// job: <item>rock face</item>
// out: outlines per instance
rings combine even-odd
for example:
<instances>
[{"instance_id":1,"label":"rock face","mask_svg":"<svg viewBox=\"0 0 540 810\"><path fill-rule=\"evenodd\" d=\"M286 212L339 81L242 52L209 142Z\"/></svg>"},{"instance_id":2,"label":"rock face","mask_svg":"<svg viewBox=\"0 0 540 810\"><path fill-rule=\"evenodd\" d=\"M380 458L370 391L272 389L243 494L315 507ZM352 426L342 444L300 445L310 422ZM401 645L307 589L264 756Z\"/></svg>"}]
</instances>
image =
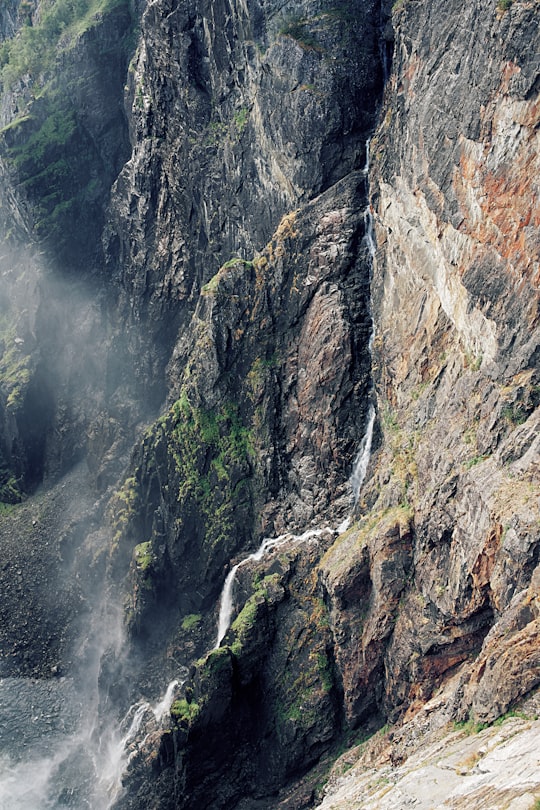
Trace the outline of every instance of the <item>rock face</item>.
<instances>
[{"instance_id":1,"label":"rock face","mask_svg":"<svg viewBox=\"0 0 540 810\"><path fill-rule=\"evenodd\" d=\"M407 2L395 15L397 35L394 68L373 147L378 157L374 173L378 250L373 289L375 330L374 353L385 443L370 490L382 508L407 499L414 511L413 582L385 658L390 676L385 699L393 712L429 695L440 677L480 652L460 707L465 714L471 707L481 720L492 720L521 694L514 671L521 671L523 652L504 653L508 679L500 687L501 699L485 701L492 656L503 654L497 623L508 621L507 635L535 635L535 598L528 589L538 561L537 487L538 457L538 207L535 169L538 165L537 102L538 65L527 56L529 44L537 37L534 6L518 2L505 12L494 7L487 15L472 4L464 14L446 5L444 16L431 16ZM525 654L523 693L538 682L538 663ZM433 58L434 44L441 36L453 45ZM468 56L458 46L472 29L474 38ZM477 59L490 69L479 71Z\"/></svg>"},{"instance_id":2,"label":"rock face","mask_svg":"<svg viewBox=\"0 0 540 810\"><path fill-rule=\"evenodd\" d=\"M298 809L322 802L319 784L338 750L392 723L394 766L417 744L422 723L437 731L450 720L491 723L539 685L539 279L537 2L524 0L394 2L264 2L156 0L149 4L90 3L83 18L69 18L54 42L58 58L24 56L27 39L40 36L51 8L9 2L0 12L3 70L0 217L4 240L0 301L0 538L5 549L2 653L8 673L47 677L71 667L76 636L98 583L123 594L127 655L117 666L105 660L101 683L123 702L157 695L163 684L189 669L172 705L169 728L141 730L116 808ZM355 502L348 482L374 407L376 416L368 472ZM227 573L237 563L230 625L215 649L220 596ZM65 554L82 581L55 580L60 596L57 609L39 594ZM80 489L82 476L90 487L65 519L65 492ZM27 616L34 603L42 610L42 631L33 633ZM345 807L355 790L324 799L323 807ZM26 551L36 559L37 574L23 563ZM27 610L16 605L19 592L28 594Z\"/></svg>"}]
</instances>

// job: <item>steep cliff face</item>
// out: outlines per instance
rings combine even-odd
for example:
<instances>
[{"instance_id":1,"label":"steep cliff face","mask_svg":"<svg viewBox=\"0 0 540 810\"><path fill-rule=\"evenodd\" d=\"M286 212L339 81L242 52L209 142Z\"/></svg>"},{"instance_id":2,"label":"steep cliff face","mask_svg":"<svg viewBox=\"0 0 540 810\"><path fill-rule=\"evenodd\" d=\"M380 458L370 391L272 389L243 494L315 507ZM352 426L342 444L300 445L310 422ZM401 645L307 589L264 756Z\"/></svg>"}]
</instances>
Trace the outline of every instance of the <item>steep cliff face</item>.
<instances>
[{"instance_id":1,"label":"steep cliff face","mask_svg":"<svg viewBox=\"0 0 540 810\"><path fill-rule=\"evenodd\" d=\"M105 660L100 683L124 705L182 675L167 730L148 724L134 746L119 808L303 808L323 800L318 784L340 749L390 722L392 739L346 755L361 768L404 759L423 737L452 720L493 721L537 687L540 677L538 642L539 465L538 290L539 279L537 2L402 0L392 8L380 2L155 2L147 4L91 3L56 42L59 59L25 63L29 75L13 67L25 30L4 49L0 221L6 235L0 308L1 501L13 505L45 482L46 489L84 458L92 485L64 520L63 484L3 517L2 548L20 538L2 571L9 586L3 610L2 650L9 674L46 675L70 668L76 628L105 580L124 598L127 658ZM41 588L63 554L89 581L58 582L61 631L55 636ZM10 39L27 14L37 30L52 6L12 3L0 12L1 35ZM367 431L374 450L356 501L348 479ZM237 565L230 618L216 643L220 596L227 575ZM43 608L43 633L34 632L16 600L24 587ZM39 510L37 588L23 561L37 523L33 503ZM33 246L23 266L12 249L23 240ZM82 472L74 471L63 482L80 493ZM34 98L36 69L43 89Z\"/></svg>"},{"instance_id":2,"label":"steep cliff face","mask_svg":"<svg viewBox=\"0 0 540 810\"><path fill-rule=\"evenodd\" d=\"M155 362L165 364L180 327L186 328L202 285L233 257L250 260L264 247L283 217L365 163L365 141L375 122L376 101L381 85L381 67L378 48L379 3L339 6L328 3L273 4L224 2L172 5L166 2L150 4L142 15L140 43L128 73L128 96L132 153L114 188L112 213L106 235L108 270L119 283L123 318L145 323L162 351Z\"/></svg>"},{"instance_id":3,"label":"steep cliff face","mask_svg":"<svg viewBox=\"0 0 540 810\"><path fill-rule=\"evenodd\" d=\"M332 680L343 701L343 722L354 728L380 716L395 721L413 716L438 688L454 679L439 723L473 716L490 722L538 684L537 631L537 594L533 574L538 560L537 333L538 211L535 167L537 162L537 65L528 57L535 34L535 6L517 3L509 12L493 5L488 16L481 9L404 3L394 10L396 46L379 125L370 146L377 245L372 290L374 328L373 363L381 442L356 511L357 521L329 547L314 570L331 637ZM196 712L180 716L188 729L187 758L175 779L187 779L198 761L195 742L216 698L202 689L195 679ZM203 374L183 348L178 355L192 380L187 389L196 400L212 378L212 360L192 341L195 357L204 358ZM246 649L236 647L230 668L221 681L220 704L243 706L236 673ZM214 287L234 295L234 274L221 270ZM243 321L236 316L238 344L231 338L228 351L249 345ZM306 525L310 512L292 510L284 525ZM241 261L235 265L237 275L255 278L260 267L256 259L254 270ZM328 355L311 354L315 367L329 368ZM360 425L366 425L367 387L363 387ZM223 340L219 336L206 346L219 357ZM324 399L324 386L318 381L315 413ZM304 367L312 384L309 364L298 361L298 382ZM306 430L313 403L301 413ZM241 286L241 301L253 300L253 294ZM280 408L282 426L290 423L286 408ZM265 493L264 470L255 489ZM368 253L366 229L358 243ZM236 388L235 402L244 402L245 392ZM310 489L306 467L302 469L303 487ZM315 423L317 438L328 429ZM232 361L232 376L237 378L239 365ZM285 263L298 261L285 252ZM215 664L208 658L201 671Z\"/></svg>"},{"instance_id":4,"label":"steep cliff face","mask_svg":"<svg viewBox=\"0 0 540 810\"><path fill-rule=\"evenodd\" d=\"M470 5L404 3L394 7L395 48L392 74L387 84L379 127L372 141L372 188L377 244L372 290L374 327L373 366L383 444L372 461L370 482L364 487L360 527L339 540L323 561L322 572L333 608L333 625L343 671L346 709L353 721L378 703L390 719L412 720L364 758L357 774L323 807L345 807L361 791L368 807L389 807L409 800L436 807L438 791L428 772L413 763L424 792L399 781L383 800L368 772L372 761L399 763L415 749L427 731L470 716L484 722L491 722L539 684L540 668L538 653L538 403L538 107L537 6L529 3ZM533 806L526 780L497 785L497 770L479 761L489 746L476 754L479 772L491 773L492 788L444 786L448 806L498 807L518 795ZM456 744L447 737L439 749ZM440 689L442 695L421 708Z\"/></svg>"},{"instance_id":5,"label":"steep cliff face","mask_svg":"<svg viewBox=\"0 0 540 810\"><path fill-rule=\"evenodd\" d=\"M540 673L536 654L537 608L529 586L538 560L538 224L538 117L537 10L534 4L516 3L506 12L494 6L487 14L473 4L466 10L433 4L429 11L406 4L395 14L397 33L394 69L373 148L377 156L374 184L379 249L373 287L375 329L374 360L386 446L373 481L381 508L406 499L414 511L413 582L406 609L398 621L385 663L391 673L386 694L394 710L428 694L441 675L472 655L479 655L461 703L463 713L471 707L481 720L491 720L536 683ZM493 700L495 670L502 679ZM449 48L434 47L439 39L449 42ZM499 620L505 627L504 640L497 626ZM423 629L410 636L409 626ZM402 685L413 680L412 690Z\"/></svg>"}]
</instances>

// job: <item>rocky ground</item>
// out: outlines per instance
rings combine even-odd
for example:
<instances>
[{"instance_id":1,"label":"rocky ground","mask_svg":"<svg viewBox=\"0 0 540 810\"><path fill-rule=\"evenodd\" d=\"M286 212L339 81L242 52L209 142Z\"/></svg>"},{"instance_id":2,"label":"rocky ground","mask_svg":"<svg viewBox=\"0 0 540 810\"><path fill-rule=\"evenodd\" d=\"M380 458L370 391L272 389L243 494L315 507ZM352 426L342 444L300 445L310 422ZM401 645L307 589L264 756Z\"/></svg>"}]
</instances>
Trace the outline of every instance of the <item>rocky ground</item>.
<instances>
[{"instance_id":1,"label":"rocky ground","mask_svg":"<svg viewBox=\"0 0 540 810\"><path fill-rule=\"evenodd\" d=\"M413 721L386 732L379 732L375 739L350 750L336 762L325 790L325 797L318 807L323 810L386 810L411 807L427 810L470 808L474 810L532 810L538 806L540 795L539 743L540 739L539 698L537 693L527 700L521 708L487 726L471 721L460 724L448 722L447 695L443 692L425 705Z\"/></svg>"}]
</instances>

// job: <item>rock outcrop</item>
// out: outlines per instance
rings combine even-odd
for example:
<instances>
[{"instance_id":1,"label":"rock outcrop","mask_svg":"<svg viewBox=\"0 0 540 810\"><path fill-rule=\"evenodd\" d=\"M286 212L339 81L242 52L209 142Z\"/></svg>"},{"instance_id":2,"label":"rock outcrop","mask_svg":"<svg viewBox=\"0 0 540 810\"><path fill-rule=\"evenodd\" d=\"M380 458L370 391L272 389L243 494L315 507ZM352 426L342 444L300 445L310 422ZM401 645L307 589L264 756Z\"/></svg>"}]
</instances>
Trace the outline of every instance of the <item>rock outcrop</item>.
<instances>
[{"instance_id":1,"label":"rock outcrop","mask_svg":"<svg viewBox=\"0 0 540 810\"><path fill-rule=\"evenodd\" d=\"M2 653L7 673L47 677L72 669L76 635L89 612L92 592L122 594L127 642L121 662L108 653L99 683L119 710L143 694L153 700L166 682L180 677L167 728L148 727L134 746L118 808L292 810L317 805L335 809L374 785L360 771L382 766L382 779L424 741L448 733L448 722L494 723L539 685L539 260L537 3L532 0L473 0L465 8L454 0L379 2L154 1L89 3L82 18L70 18L54 42L59 56L17 61L31 22L38 38L49 11L40 3L6 3L0 12L3 70L0 224L5 233L0 296L0 490L3 556ZM355 770L343 788L336 769L324 801L320 786L333 758L386 723L393 729L347 755ZM228 572L237 563L230 625L216 644L220 595ZM360 491L353 497L349 478L367 429L372 451ZM59 603L54 608L42 595L42 582L56 582ZM407 797L405 764L393 795ZM79 495L67 517L64 486ZM43 612L39 633L28 620L36 606ZM66 556L73 583L56 571ZM264 537L276 542L256 555ZM493 787L494 808L505 792Z\"/></svg>"}]
</instances>

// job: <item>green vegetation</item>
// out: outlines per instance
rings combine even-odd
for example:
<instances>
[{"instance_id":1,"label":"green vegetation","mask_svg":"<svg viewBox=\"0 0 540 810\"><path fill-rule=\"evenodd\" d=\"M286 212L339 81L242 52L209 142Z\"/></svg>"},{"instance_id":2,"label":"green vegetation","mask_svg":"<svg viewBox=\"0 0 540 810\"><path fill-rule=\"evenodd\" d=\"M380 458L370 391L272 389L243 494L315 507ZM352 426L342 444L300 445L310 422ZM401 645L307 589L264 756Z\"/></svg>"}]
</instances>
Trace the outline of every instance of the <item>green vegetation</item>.
<instances>
[{"instance_id":1,"label":"green vegetation","mask_svg":"<svg viewBox=\"0 0 540 810\"><path fill-rule=\"evenodd\" d=\"M100 180L95 177L95 148L87 133L78 126L69 95L49 90L33 105L31 114L22 116L3 131L7 159L27 197L34 203L35 225L37 236L46 239L62 248L71 240L80 248L92 229L93 208L101 192Z\"/></svg>"},{"instance_id":2,"label":"green vegetation","mask_svg":"<svg viewBox=\"0 0 540 810\"><path fill-rule=\"evenodd\" d=\"M200 713L200 705L194 702L188 702L184 697L173 702L171 709L171 715L173 719L177 724L189 727L194 721Z\"/></svg>"},{"instance_id":3,"label":"green vegetation","mask_svg":"<svg viewBox=\"0 0 540 810\"><path fill-rule=\"evenodd\" d=\"M227 271L236 266L240 265L246 268L251 268L254 264L251 262L237 257L233 257L222 265L216 274L202 287L201 292L202 295L211 295L216 293L221 280L225 275Z\"/></svg>"},{"instance_id":4,"label":"green vegetation","mask_svg":"<svg viewBox=\"0 0 540 810\"><path fill-rule=\"evenodd\" d=\"M237 405L225 401L218 410L192 408L185 392L173 406L168 415L160 420L178 476L178 500L192 503L203 518L205 526L206 542L213 545L226 541L234 534L233 527L248 518L249 497L247 486L251 473L254 456L253 441L250 430L244 426L240 418Z\"/></svg>"},{"instance_id":5,"label":"green vegetation","mask_svg":"<svg viewBox=\"0 0 540 810\"><path fill-rule=\"evenodd\" d=\"M236 657L240 656L247 637L251 629L256 623L259 604L265 599L257 592L248 599L243 608L234 621L231 628L235 635L235 639L231 646L231 650Z\"/></svg>"},{"instance_id":6,"label":"green vegetation","mask_svg":"<svg viewBox=\"0 0 540 810\"><path fill-rule=\"evenodd\" d=\"M74 99L80 98L83 89L78 84L88 82L88 93L93 92L96 80L88 75L88 71L72 70L75 59L73 49L83 33L98 24L106 14L118 9L120 13L116 33L120 46L126 53L133 45L132 37L136 27L130 25L130 0L41 0L38 13L32 18L30 12L37 3L27 2L26 22L15 37L0 44L0 84L5 88L15 87L22 78L26 86L27 108L1 131L2 149L13 177L32 206L36 235L54 249L55 254L72 261L93 250L103 213L103 198L109 187L107 178L103 174L103 162L99 144L86 126L81 126ZM108 41L96 39L92 47L97 46L104 55L111 45L108 31Z\"/></svg>"},{"instance_id":7,"label":"green vegetation","mask_svg":"<svg viewBox=\"0 0 540 810\"><path fill-rule=\"evenodd\" d=\"M137 545L134 550L134 556L137 567L140 571L145 572L151 567L153 560L153 555L150 540Z\"/></svg>"},{"instance_id":8,"label":"green vegetation","mask_svg":"<svg viewBox=\"0 0 540 810\"><path fill-rule=\"evenodd\" d=\"M383 405L381 417L382 423L385 429L392 432L395 432L399 430L399 426L396 415L389 404L385 402Z\"/></svg>"},{"instance_id":9,"label":"green vegetation","mask_svg":"<svg viewBox=\"0 0 540 810\"><path fill-rule=\"evenodd\" d=\"M470 469L486 460L489 456L489 454L484 454L482 455L477 455L468 460L465 464L465 469Z\"/></svg>"},{"instance_id":10,"label":"green vegetation","mask_svg":"<svg viewBox=\"0 0 540 810\"><path fill-rule=\"evenodd\" d=\"M502 417L513 426L517 426L524 423L527 419L529 415L525 406L523 403L515 402L517 403L508 404L503 407L501 411Z\"/></svg>"},{"instance_id":11,"label":"green vegetation","mask_svg":"<svg viewBox=\"0 0 540 810\"><path fill-rule=\"evenodd\" d=\"M278 34L283 37L288 37L296 41L300 47L306 50L312 50L322 52L323 50L320 44L312 32L309 28L310 20L295 14L285 18L278 30Z\"/></svg>"},{"instance_id":12,"label":"green vegetation","mask_svg":"<svg viewBox=\"0 0 540 810\"><path fill-rule=\"evenodd\" d=\"M18 339L17 325L6 315L1 315L0 320L0 382L7 397L6 403L9 410L15 411L22 405L27 388L31 378L33 365L31 357L24 352L22 341Z\"/></svg>"},{"instance_id":13,"label":"green vegetation","mask_svg":"<svg viewBox=\"0 0 540 810\"><path fill-rule=\"evenodd\" d=\"M247 375L246 379L248 386L248 392L250 397L254 402L264 391L265 383L267 382L270 372L279 365L279 355L275 351L270 357L266 358L259 357L255 359Z\"/></svg>"},{"instance_id":14,"label":"green vegetation","mask_svg":"<svg viewBox=\"0 0 540 810\"><path fill-rule=\"evenodd\" d=\"M199 614L189 614L184 617L181 625L183 630L188 632L194 630L198 626L202 619L202 616Z\"/></svg>"},{"instance_id":15,"label":"green vegetation","mask_svg":"<svg viewBox=\"0 0 540 810\"><path fill-rule=\"evenodd\" d=\"M511 709L496 719L491 725L498 727L502 725L506 720L513 718L517 718L525 720L529 720L531 719L523 710L519 709Z\"/></svg>"},{"instance_id":16,"label":"green vegetation","mask_svg":"<svg viewBox=\"0 0 540 810\"><path fill-rule=\"evenodd\" d=\"M16 507L12 504L2 502L0 502L0 517L1 517L8 514L13 511L13 509Z\"/></svg>"},{"instance_id":17,"label":"green vegetation","mask_svg":"<svg viewBox=\"0 0 540 810\"><path fill-rule=\"evenodd\" d=\"M110 519L113 531L113 546L118 543L123 532L127 526L131 517L135 511L138 503L138 489L135 477L129 477L115 494L110 504Z\"/></svg>"},{"instance_id":18,"label":"green vegetation","mask_svg":"<svg viewBox=\"0 0 540 810\"><path fill-rule=\"evenodd\" d=\"M489 727L490 723L485 723L479 722L473 719L472 717L467 720L454 723L454 728L456 731L460 731L464 732L467 736L478 733Z\"/></svg>"},{"instance_id":19,"label":"green vegetation","mask_svg":"<svg viewBox=\"0 0 540 810\"><path fill-rule=\"evenodd\" d=\"M252 629L257 623L260 606L269 602L271 592L279 584L281 577L279 573L275 573L266 576L262 579L254 578L253 584L256 589L255 591L246 602L243 608L232 624L231 629L236 637L231 646L231 651L236 657L240 656Z\"/></svg>"},{"instance_id":20,"label":"green vegetation","mask_svg":"<svg viewBox=\"0 0 540 810\"><path fill-rule=\"evenodd\" d=\"M349 24L355 22L356 18L355 14L347 4L342 4L326 10L321 13L321 16L333 20L337 20L345 22Z\"/></svg>"},{"instance_id":21,"label":"green vegetation","mask_svg":"<svg viewBox=\"0 0 540 810\"><path fill-rule=\"evenodd\" d=\"M76 127L73 111L59 106L51 106L49 113L43 122L40 128L33 132L25 143L10 148L10 158L16 169L24 169L28 162L33 162L35 170L52 171L53 175L58 175L61 180L65 178L67 166L65 160L53 165L52 170L48 168L45 159L50 151L56 147L63 149L75 131Z\"/></svg>"},{"instance_id":22,"label":"green vegetation","mask_svg":"<svg viewBox=\"0 0 540 810\"><path fill-rule=\"evenodd\" d=\"M319 652L316 656L319 675L321 680L322 686L325 692L330 692L334 684L334 678L332 664L326 652Z\"/></svg>"},{"instance_id":23,"label":"green vegetation","mask_svg":"<svg viewBox=\"0 0 540 810\"><path fill-rule=\"evenodd\" d=\"M505 11L509 10L513 3L513 0L498 0L497 5L497 9L502 12L507 12Z\"/></svg>"},{"instance_id":24,"label":"green vegetation","mask_svg":"<svg viewBox=\"0 0 540 810\"><path fill-rule=\"evenodd\" d=\"M234 124L239 134L245 129L248 120L249 114L247 107L243 107L235 113L234 118Z\"/></svg>"},{"instance_id":25,"label":"green vegetation","mask_svg":"<svg viewBox=\"0 0 540 810\"><path fill-rule=\"evenodd\" d=\"M19 503L22 499L22 495L18 480L7 470L4 468L0 473L0 507L4 514L10 511L15 504Z\"/></svg>"},{"instance_id":26,"label":"green vegetation","mask_svg":"<svg viewBox=\"0 0 540 810\"><path fill-rule=\"evenodd\" d=\"M455 722L453 727L457 731L462 731L469 735L478 733L487 728L502 726L508 719L515 718L526 720L532 719L522 710L518 709L511 709L491 722L480 722L471 717L465 721Z\"/></svg>"},{"instance_id":27,"label":"green vegetation","mask_svg":"<svg viewBox=\"0 0 540 810\"><path fill-rule=\"evenodd\" d=\"M42 0L39 17L32 21L29 13L24 25L15 38L4 41L0 47L0 58L1 80L4 86L11 86L22 77L29 75L36 79L51 70L59 52L73 46L79 36L94 25L100 16L119 6L127 6L126 0Z\"/></svg>"}]
</instances>

